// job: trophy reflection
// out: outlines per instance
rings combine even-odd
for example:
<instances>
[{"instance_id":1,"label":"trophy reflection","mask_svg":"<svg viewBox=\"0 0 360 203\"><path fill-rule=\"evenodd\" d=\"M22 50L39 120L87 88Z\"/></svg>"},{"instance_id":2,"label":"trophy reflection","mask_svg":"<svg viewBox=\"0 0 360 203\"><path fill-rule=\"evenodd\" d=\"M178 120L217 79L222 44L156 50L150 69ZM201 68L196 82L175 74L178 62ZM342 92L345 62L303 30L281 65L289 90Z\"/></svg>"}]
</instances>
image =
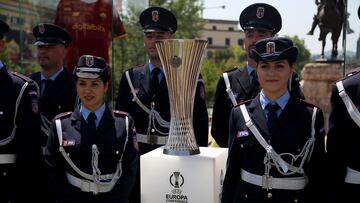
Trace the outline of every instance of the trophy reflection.
<instances>
[{"instance_id":1,"label":"trophy reflection","mask_svg":"<svg viewBox=\"0 0 360 203\"><path fill-rule=\"evenodd\" d=\"M193 127L193 110L196 87L198 78L201 70L201 66L205 49L207 44L207 40L181 39L169 39L156 42L156 46L162 63L164 72L166 79L169 95L171 119L170 122L169 136L163 151L164 154L175 155L194 155L200 153L195 137Z\"/></svg>"}]
</instances>

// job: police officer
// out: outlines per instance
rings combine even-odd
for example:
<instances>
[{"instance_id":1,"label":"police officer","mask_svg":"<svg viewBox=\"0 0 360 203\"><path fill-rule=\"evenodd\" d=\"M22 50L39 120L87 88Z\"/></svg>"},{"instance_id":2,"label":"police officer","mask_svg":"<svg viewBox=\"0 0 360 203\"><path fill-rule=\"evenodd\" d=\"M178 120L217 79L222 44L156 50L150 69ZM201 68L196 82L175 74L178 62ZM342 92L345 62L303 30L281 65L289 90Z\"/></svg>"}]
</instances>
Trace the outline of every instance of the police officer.
<instances>
[{"instance_id":1,"label":"police officer","mask_svg":"<svg viewBox=\"0 0 360 203\"><path fill-rule=\"evenodd\" d=\"M359 148L358 143L360 143L360 116L359 112L360 100L360 83L360 74L358 70L349 73L344 79L338 81L333 85L331 97L331 110L329 118L329 130L327 136L327 153L329 160L328 178L332 180L329 184L329 194L331 201L335 203L346 202L351 203L360 202L360 171ZM358 9L358 15L360 19L360 6Z\"/></svg>"},{"instance_id":2,"label":"police officer","mask_svg":"<svg viewBox=\"0 0 360 203\"><path fill-rule=\"evenodd\" d=\"M41 139L42 153L44 152L49 132L49 128L51 124L51 121L56 115L64 112L73 111L76 101L76 97L75 82L72 75L62 66L66 55L67 47L71 41L71 37L67 31L56 25L45 23L37 24L33 29L33 34L35 38L35 44L38 52L37 57L38 62L41 67L41 71L34 73L29 77L39 85L40 97L41 126L42 134ZM44 197L46 202L50 202L47 196L50 193L44 192L42 197ZM46 191L49 187L45 186L45 181L43 178L44 184L39 184L44 187L41 191ZM46 164L42 161L42 170Z\"/></svg>"},{"instance_id":3,"label":"police officer","mask_svg":"<svg viewBox=\"0 0 360 203\"><path fill-rule=\"evenodd\" d=\"M51 189L58 202L75 203L84 202L103 203L128 202L128 197L135 180L138 157L138 147L136 139L136 132L132 118L126 112L116 111L111 111L104 102L103 98L109 87L109 80L108 67L104 59L100 57L89 55L83 55L80 58L74 73L75 75L77 92L80 98L81 102L72 113L68 112L56 116L52 124L45 157L49 167Z\"/></svg>"},{"instance_id":4,"label":"police officer","mask_svg":"<svg viewBox=\"0 0 360 203\"><path fill-rule=\"evenodd\" d=\"M140 155L144 154L166 143L169 130L170 114L170 110L169 97L162 65L155 45L156 40L170 39L176 31L177 27L177 21L175 15L167 9L160 7L150 7L142 12L140 16L140 23L144 31L144 46L150 61L144 65L131 68L122 75L116 105L116 109L123 110L129 112L134 118L137 131L137 138L139 143ZM199 146L208 146L208 116L204 95L204 83L200 77L197 83L193 113L193 122L196 140ZM134 195L131 202L140 202L140 180L138 175L137 185L135 188Z\"/></svg>"},{"instance_id":5,"label":"police officer","mask_svg":"<svg viewBox=\"0 0 360 203\"><path fill-rule=\"evenodd\" d=\"M298 50L288 38L267 38L257 41L256 49L252 51L254 59L258 64L256 69L259 82L262 88L261 92L253 99L238 105L231 111L229 132L230 132L229 152L226 175L224 180L222 203L243 202L255 203L270 202L282 203L297 202L320 202L324 198L318 190L323 182L325 148L324 143L324 118L321 110L290 93L287 87L288 79L292 77L293 65L297 58Z\"/></svg>"},{"instance_id":6,"label":"police officer","mask_svg":"<svg viewBox=\"0 0 360 203\"><path fill-rule=\"evenodd\" d=\"M1 96L0 103L0 194L0 202L37 202L36 195L36 191L34 185L36 180L40 158L40 140L40 116L38 106L38 93L35 83L29 78L18 73L12 72L8 70L5 64L0 61L0 92ZM0 20L0 44L4 43L3 38L5 33L9 32L9 27L5 22ZM1 48L0 53L4 50Z\"/></svg>"},{"instance_id":7,"label":"police officer","mask_svg":"<svg viewBox=\"0 0 360 203\"><path fill-rule=\"evenodd\" d=\"M215 94L212 118L211 134L212 136L220 147L228 147L228 134L229 118L232 107L239 103L251 99L261 90L257 81L255 72L256 62L252 59L250 50L254 48L256 42L261 39L273 36L278 32L279 32L282 26L282 22L280 14L273 6L263 3L255 3L245 8L240 15L239 20L241 26L245 33L244 44L247 60L245 67L239 68L237 67L221 75L218 81ZM293 78L289 82L291 91L295 94L303 96L300 87L298 75L294 74Z\"/></svg>"}]
</instances>

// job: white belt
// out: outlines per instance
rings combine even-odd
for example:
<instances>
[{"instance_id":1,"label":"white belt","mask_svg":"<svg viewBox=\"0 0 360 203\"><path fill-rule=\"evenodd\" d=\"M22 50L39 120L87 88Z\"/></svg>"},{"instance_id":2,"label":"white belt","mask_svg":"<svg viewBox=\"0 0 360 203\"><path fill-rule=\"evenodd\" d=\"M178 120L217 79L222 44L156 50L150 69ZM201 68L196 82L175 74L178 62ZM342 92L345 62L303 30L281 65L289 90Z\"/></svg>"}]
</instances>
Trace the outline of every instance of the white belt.
<instances>
[{"instance_id":1,"label":"white belt","mask_svg":"<svg viewBox=\"0 0 360 203\"><path fill-rule=\"evenodd\" d=\"M115 182L112 184L104 182L96 183L92 181L88 180L81 179L74 176L68 173L66 173L66 175L68 182L72 185L81 189L82 191L87 192L93 192L94 194L110 192L113 188L116 182Z\"/></svg>"},{"instance_id":2,"label":"white belt","mask_svg":"<svg viewBox=\"0 0 360 203\"><path fill-rule=\"evenodd\" d=\"M143 143L155 145L165 145L167 141L168 136L164 136L152 135L141 134L137 133L137 141Z\"/></svg>"},{"instance_id":3,"label":"white belt","mask_svg":"<svg viewBox=\"0 0 360 203\"><path fill-rule=\"evenodd\" d=\"M304 189L307 184L307 179L304 177L300 177L280 178L273 178L272 176L266 177L265 175L263 176L258 175L248 172L243 169L241 169L241 179L249 183L260 186L264 188L274 189L293 190L299 190Z\"/></svg>"},{"instance_id":4,"label":"white belt","mask_svg":"<svg viewBox=\"0 0 360 203\"><path fill-rule=\"evenodd\" d=\"M347 171L345 179L346 184L347 183L356 184L360 184L360 171L357 171L349 167L347 167Z\"/></svg>"},{"instance_id":5,"label":"white belt","mask_svg":"<svg viewBox=\"0 0 360 203\"><path fill-rule=\"evenodd\" d=\"M0 154L0 164L12 164L16 162L16 154Z\"/></svg>"}]
</instances>

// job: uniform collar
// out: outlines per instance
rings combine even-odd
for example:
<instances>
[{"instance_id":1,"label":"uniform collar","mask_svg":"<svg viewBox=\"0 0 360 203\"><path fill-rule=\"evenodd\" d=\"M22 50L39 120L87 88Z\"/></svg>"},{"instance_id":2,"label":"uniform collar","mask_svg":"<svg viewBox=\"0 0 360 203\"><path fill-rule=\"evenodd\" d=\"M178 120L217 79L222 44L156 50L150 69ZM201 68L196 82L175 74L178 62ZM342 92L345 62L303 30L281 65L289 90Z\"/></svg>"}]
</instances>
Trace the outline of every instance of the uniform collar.
<instances>
[{"instance_id":1,"label":"uniform collar","mask_svg":"<svg viewBox=\"0 0 360 203\"><path fill-rule=\"evenodd\" d=\"M41 81L44 80L50 80L55 81L55 80L58 76L64 69L64 67L61 67L58 71L54 73L51 77L47 78L41 73Z\"/></svg>"},{"instance_id":2,"label":"uniform collar","mask_svg":"<svg viewBox=\"0 0 360 203\"><path fill-rule=\"evenodd\" d=\"M94 113L95 113L97 119L96 120L96 124L97 126L102 117L104 113L105 109L105 103L104 103L97 109L96 109ZM89 110L89 109L82 105L80 105L80 111L84 119L87 120L87 119L89 115L92 111Z\"/></svg>"},{"instance_id":3,"label":"uniform collar","mask_svg":"<svg viewBox=\"0 0 360 203\"><path fill-rule=\"evenodd\" d=\"M281 96L273 102L272 103L276 103L281 107L282 111L285 107L290 98L290 95L288 90L286 90L286 92ZM265 109L266 105L270 103L271 103L270 98L269 100L264 94L262 89L261 91L260 94L260 102L262 109Z\"/></svg>"},{"instance_id":4,"label":"uniform collar","mask_svg":"<svg viewBox=\"0 0 360 203\"><path fill-rule=\"evenodd\" d=\"M256 70L253 68L253 67L248 64L247 63L246 68L247 72L250 77L251 75L251 73ZM251 77L251 79L252 79L252 78Z\"/></svg>"}]
</instances>

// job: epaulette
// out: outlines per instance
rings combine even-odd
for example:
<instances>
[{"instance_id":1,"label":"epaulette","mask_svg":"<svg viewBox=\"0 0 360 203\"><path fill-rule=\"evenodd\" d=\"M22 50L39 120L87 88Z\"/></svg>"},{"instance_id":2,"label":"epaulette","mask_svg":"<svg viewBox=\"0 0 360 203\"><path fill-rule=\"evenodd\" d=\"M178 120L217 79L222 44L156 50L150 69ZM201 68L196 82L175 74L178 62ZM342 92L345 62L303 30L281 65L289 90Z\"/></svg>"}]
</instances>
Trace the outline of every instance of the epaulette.
<instances>
[{"instance_id":1,"label":"epaulette","mask_svg":"<svg viewBox=\"0 0 360 203\"><path fill-rule=\"evenodd\" d=\"M72 113L71 111L67 112L64 112L57 115L56 115L54 119L62 119L70 116Z\"/></svg>"},{"instance_id":2,"label":"epaulette","mask_svg":"<svg viewBox=\"0 0 360 203\"><path fill-rule=\"evenodd\" d=\"M33 80L32 80L28 77L24 75L17 72L11 72L11 74L21 79L26 82L33 82Z\"/></svg>"},{"instance_id":3,"label":"epaulette","mask_svg":"<svg viewBox=\"0 0 360 203\"><path fill-rule=\"evenodd\" d=\"M345 77L342 79L345 79L353 76L359 73L360 71L358 68L356 69L351 71L345 74Z\"/></svg>"},{"instance_id":4,"label":"epaulette","mask_svg":"<svg viewBox=\"0 0 360 203\"><path fill-rule=\"evenodd\" d=\"M121 116L122 117L130 115L127 113L128 112L118 110L113 110L114 115L117 116Z\"/></svg>"},{"instance_id":5,"label":"epaulette","mask_svg":"<svg viewBox=\"0 0 360 203\"><path fill-rule=\"evenodd\" d=\"M247 104L251 102L253 99L248 99L250 100L246 100L237 104L235 107L239 106L243 104Z\"/></svg>"},{"instance_id":6,"label":"epaulette","mask_svg":"<svg viewBox=\"0 0 360 203\"><path fill-rule=\"evenodd\" d=\"M145 64L142 64L134 66L130 68L128 69L131 69L140 68L145 66Z\"/></svg>"},{"instance_id":7,"label":"epaulette","mask_svg":"<svg viewBox=\"0 0 360 203\"><path fill-rule=\"evenodd\" d=\"M224 71L225 72L229 73L239 69L241 72L242 70L242 69L236 66L232 67L234 68Z\"/></svg>"},{"instance_id":8,"label":"epaulette","mask_svg":"<svg viewBox=\"0 0 360 203\"><path fill-rule=\"evenodd\" d=\"M300 99L300 102L302 102L306 104L307 106L321 108L319 106L309 102L309 101L302 99Z\"/></svg>"}]
</instances>

